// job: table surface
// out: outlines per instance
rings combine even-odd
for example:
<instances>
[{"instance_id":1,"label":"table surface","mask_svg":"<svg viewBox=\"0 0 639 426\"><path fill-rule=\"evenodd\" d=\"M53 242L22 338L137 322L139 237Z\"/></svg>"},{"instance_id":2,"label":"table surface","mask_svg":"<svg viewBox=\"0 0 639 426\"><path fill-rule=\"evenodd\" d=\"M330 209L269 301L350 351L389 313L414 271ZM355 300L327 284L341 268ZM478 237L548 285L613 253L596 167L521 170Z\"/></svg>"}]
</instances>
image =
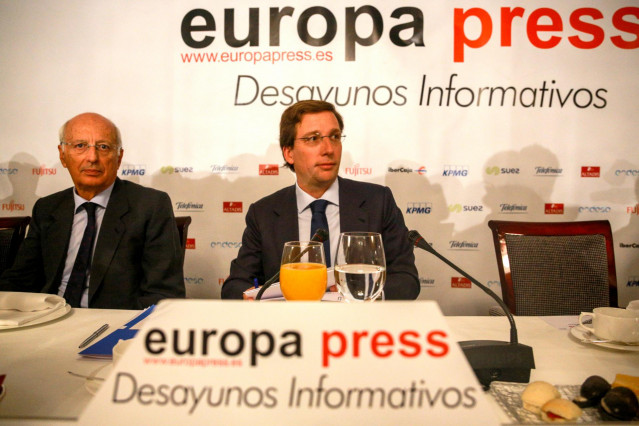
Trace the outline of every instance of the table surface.
<instances>
[{"instance_id":1,"label":"table surface","mask_svg":"<svg viewBox=\"0 0 639 426\"><path fill-rule=\"evenodd\" d=\"M62 421L75 421L93 397L85 387L85 379L69 375L68 370L88 376L111 361L84 358L78 355L80 343L104 323L111 325L103 336L121 326L140 312L127 310L73 309L68 315L48 323L27 327L0 331L0 374L5 374L6 395L0 402L0 420L4 422L44 419ZM579 342L566 330L561 330L542 317L516 317L520 343L533 347L536 368L531 372L531 380L545 380L556 385L567 384L581 384L589 375L600 375L611 382L618 373L639 376L639 352L621 351ZM509 325L506 317L446 317L455 340L509 340ZM504 415L500 412L500 418L504 421Z\"/></svg>"}]
</instances>

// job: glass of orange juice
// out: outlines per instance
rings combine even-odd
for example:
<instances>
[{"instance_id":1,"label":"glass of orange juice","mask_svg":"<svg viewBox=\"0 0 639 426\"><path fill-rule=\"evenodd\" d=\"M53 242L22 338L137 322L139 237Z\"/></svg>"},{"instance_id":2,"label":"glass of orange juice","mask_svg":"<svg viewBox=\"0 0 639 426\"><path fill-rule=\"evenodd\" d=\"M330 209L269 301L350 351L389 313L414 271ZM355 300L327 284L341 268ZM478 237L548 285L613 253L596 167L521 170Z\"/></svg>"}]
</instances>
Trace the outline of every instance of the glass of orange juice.
<instances>
[{"instance_id":1,"label":"glass of orange juice","mask_svg":"<svg viewBox=\"0 0 639 426\"><path fill-rule=\"evenodd\" d=\"M321 300L326 290L327 282L327 271L323 246L322 242L308 241L294 241L285 243L282 258L280 272L280 285L282 293L287 301L299 300L308 301L314 301Z\"/></svg>"}]
</instances>

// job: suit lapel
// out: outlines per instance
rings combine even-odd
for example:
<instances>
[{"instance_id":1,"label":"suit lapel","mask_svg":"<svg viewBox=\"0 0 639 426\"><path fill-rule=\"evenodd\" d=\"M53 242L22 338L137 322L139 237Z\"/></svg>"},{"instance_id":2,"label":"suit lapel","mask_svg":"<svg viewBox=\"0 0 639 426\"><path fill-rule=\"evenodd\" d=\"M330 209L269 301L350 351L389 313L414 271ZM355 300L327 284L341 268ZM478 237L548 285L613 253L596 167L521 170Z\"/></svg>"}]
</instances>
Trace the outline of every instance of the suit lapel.
<instances>
[{"instance_id":1,"label":"suit lapel","mask_svg":"<svg viewBox=\"0 0 639 426\"><path fill-rule=\"evenodd\" d=\"M91 272L89 287L89 307L93 297L102 284L104 276L111 262L125 230L125 225L122 218L129 210L129 207L120 178L116 180L113 191L109 199L107 207L101 225L95 250L92 261Z\"/></svg>"},{"instance_id":2,"label":"suit lapel","mask_svg":"<svg viewBox=\"0 0 639 426\"><path fill-rule=\"evenodd\" d=\"M72 189L69 189L62 201L51 213L51 222L47 230L44 245L47 251L43 251L43 263L45 270L45 276L50 277L43 290L45 292L57 292L59 286L68 248L68 243L70 238L74 214L74 202Z\"/></svg>"},{"instance_id":3,"label":"suit lapel","mask_svg":"<svg viewBox=\"0 0 639 426\"><path fill-rule=\"evenodd\" d=\"M340 222L340 228L341 232L346 232L369 231L369 219L368 214L363 208L366 201L366 196L360 192L356 191L352 186L349 181L338 177L339 181Z\"/></svg>"},{"instance_id":4,"label":"suit lapel","mask_svg":"<svg viewBox=\"0 0 639 426\"><path fill-rule=\"evenodd\" d=\"M295 191L295 184L282 192L281 197L277 200L274 207L275 221L273 229L277 232L275 236L277 243L277 247L283 248L285 242L299 240L299 229L296 198Z\"/></svg>"}]
</instances>

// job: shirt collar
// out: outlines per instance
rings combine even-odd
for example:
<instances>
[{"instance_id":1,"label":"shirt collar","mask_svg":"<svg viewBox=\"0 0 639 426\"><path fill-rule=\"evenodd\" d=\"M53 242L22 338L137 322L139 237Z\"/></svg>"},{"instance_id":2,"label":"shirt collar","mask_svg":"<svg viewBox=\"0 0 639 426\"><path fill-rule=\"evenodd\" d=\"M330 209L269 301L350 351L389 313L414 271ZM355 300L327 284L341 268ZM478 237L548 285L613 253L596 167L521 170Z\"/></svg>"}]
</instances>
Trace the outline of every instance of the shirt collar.
<instances>
[{"instance_id":1,"label":"shirt collar","mask_svg":"<svg viewBox=\"0 0 639 426\"><path fill-rule=\"evenodd\" d=\"M75 213L78 209L84 203L89 201L96 204L101 207L105 209L107 205L114 186L115 182L106 189L95 196L91 200L87 200L78 195L76 190L74 186L73 192L75 207Z\"/></svg>"},{"instance_id":2,"label":"shirt collar","mask_svg":"<svg viewBox=\"0 0 639 426\"><path fill-rule=\"evenodd\" d=\"M298 214L309 208L311 203L316 200L316 199L301 189L296 181L296 198L297 204ZM330 203L339 206L339 188L338 179L336 179L327 190L320 198L326 200Z\"/></svg>"}]
</instances>

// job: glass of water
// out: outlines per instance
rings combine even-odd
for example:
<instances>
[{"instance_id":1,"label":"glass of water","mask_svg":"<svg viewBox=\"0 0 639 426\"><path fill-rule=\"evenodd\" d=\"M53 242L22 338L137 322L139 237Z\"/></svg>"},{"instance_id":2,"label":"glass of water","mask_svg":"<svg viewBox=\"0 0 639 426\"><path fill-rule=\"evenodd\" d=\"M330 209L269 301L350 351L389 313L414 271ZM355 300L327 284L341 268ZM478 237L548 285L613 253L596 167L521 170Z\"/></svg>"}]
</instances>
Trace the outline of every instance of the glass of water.
<instances>
[{"instance_id":1,"label":"glass of water","mask_svg":"<svg viewBox=\"0 0 639 426\"><path fill-rule=\"evenodd\" d=\"M339 290L347 302L359 302L372 301L379 297L384 287L386 276L386 263L381 234L369 232L346 232L340 234L334 266L335 280Z\"/></svg>"}]
</instances>

